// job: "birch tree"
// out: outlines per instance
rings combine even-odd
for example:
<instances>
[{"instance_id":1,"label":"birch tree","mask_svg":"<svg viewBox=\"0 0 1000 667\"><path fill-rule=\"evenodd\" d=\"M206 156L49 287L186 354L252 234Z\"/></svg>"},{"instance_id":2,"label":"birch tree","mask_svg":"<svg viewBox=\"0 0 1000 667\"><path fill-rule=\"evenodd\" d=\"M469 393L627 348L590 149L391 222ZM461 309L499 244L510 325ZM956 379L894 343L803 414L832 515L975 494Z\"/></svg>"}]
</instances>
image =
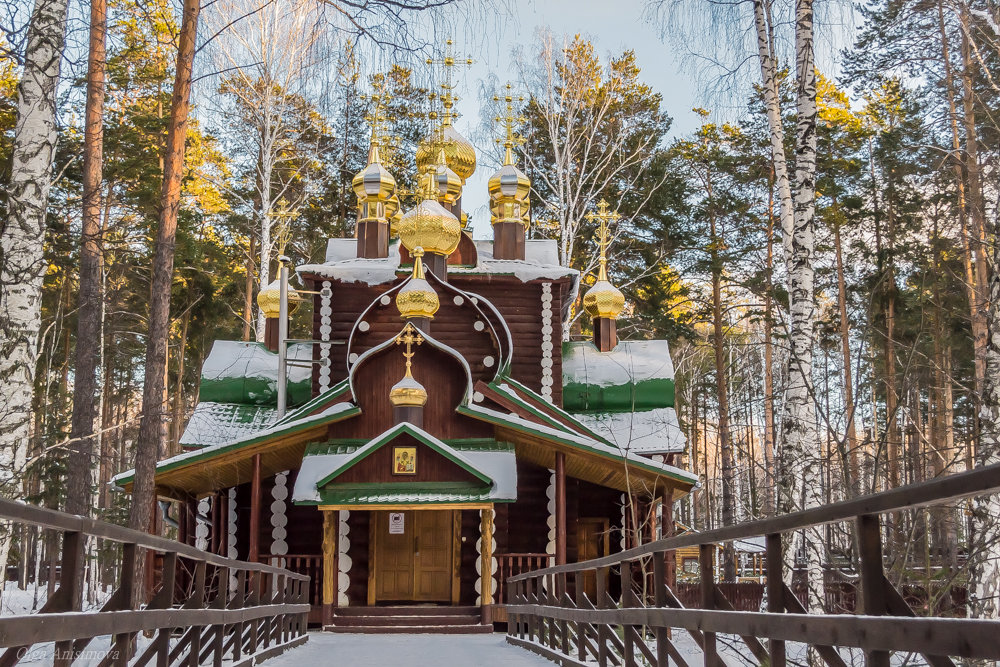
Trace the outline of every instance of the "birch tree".
<instances>
[{"instance_id":1,"label":"birch tree","mask_svg":"<svg viewBox=\"0 0 1000 667\"><path fill-rule=\"evenodd\" d=\"M302 125L311 112L307 100L313 91L312 74L326 61L328 50L321 48L324 37L321 3L310 0L294 0L288 3L265 0L222 0L215 9L215 28L222 33L214 48L216 69L226 72L219 90L234 104L225 110L231 141L241 145L244 154L253 161L247 171L252 174L252 206L258 227L257 285L261 290L271 282L270 267L276 246L275 227L284 211L279 211L278 203L289 196L289 186L302 169L297 167L282 170L300 155L298 141L304 139ZM258 311L256 331L258 341L264 338L264 314ZM236 17L244 17L237 23L229 25Z\"/></svg>"},{"instance_id":2,"label":"birch tree","mask_svg":"<svg viewBox=\"0 0 1000 667\"><path fill-rule=\"evenodd\" d=\"M46 228L45 219L57 138L57 90L66 29L67 0L36 0L29 26L21 81L19 85L10 182L7 189L7 213L0 236L0 424L0 495L17 498L26 457L32 418L31 412L40 321L41 291L44 272L43 243ZM0 531L0 573L5 571L12 537L5 531Z\"/></svg>"},{"instance_id":3,"label":"birch tree","mask_svg":"<svg viewBox=\"0 0 1000 667\"><path fill-rule=\"evenodd\" d=\"M616 202L629 197L635 198L628 216L633 219L666 180L666 175L652 183L639 183L647 177L670 121L660 109L660 96L638 80L639 69L630 50L602 67L591 43L577 35L572 41L560 41L550 30L539 34L538 54L517 56L520 77L530 96L526 111L527 123L526 173L532 178L534 194L542 205L534 205L533 217L558 237L560 264L575 267L586 214L603 197ZM596 265L596 258L588 258L576 266L588 274ZM631 226L632 219L623 219L614 235Z\"/></svg>"}]
</instances>

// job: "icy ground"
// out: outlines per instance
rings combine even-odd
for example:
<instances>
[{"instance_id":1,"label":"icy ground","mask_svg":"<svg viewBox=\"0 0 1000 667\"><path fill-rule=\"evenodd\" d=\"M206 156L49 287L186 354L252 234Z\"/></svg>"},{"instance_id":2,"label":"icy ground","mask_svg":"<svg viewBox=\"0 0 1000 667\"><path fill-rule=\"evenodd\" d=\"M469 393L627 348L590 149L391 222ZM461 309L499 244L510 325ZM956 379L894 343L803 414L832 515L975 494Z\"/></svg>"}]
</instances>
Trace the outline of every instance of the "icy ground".
<instances>
[{"instance_id":1,"label":"icy ground","mask_svg":"<svg viewBox=\"0 0 1000 667\"><path fill-rule=\"evenodd\" d=\"M437 635L431 634L387 635L340 634L321 632L311 632L307 644L262 663L264 667L302 667L331 664L334 655L338 664L354 667L386 667L405 664L409 667L552 667L553 663L524 649L508 645L503 634L469 635Z\"/></svg>"}]
</instances>

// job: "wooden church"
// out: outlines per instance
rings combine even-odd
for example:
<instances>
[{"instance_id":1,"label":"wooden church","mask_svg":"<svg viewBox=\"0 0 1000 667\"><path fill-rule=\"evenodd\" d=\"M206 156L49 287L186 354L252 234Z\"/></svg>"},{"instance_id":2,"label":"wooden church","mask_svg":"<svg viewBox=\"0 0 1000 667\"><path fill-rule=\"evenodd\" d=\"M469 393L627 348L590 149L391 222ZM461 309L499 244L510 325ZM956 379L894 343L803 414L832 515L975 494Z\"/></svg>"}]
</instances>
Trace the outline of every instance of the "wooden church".
<instances>
[{"instance_id":1,"label":"wooden church","mask_svg":"<svg viewBox=\"0 0 1000 667\"><path fill-rule=\"evenodd\" d=\"M273 284L258 299L268 318L265 343L217 341L203 367L199 402L181 441L185 453L157 463L155 480L168 523L176 521L180 539L230 557L275 563L312 576L311 621L336 631L491 631L493 622L504 622L503 581L523 570L603 556L666 534L673 525L670 506L696 484L695 476L672 465L685 446L673 407L673 369L666 341L616 339L616 319L625 308L624 296L608 280L605 262L609 209L603 202L595 216L602 230L600 274L581 301L593 324L593 340L567 341L566 324L582 287L579 271L559 265L555 240L525 240L530 181L513 163L513 118L508 117L505 163L489 180L493 241L476 241L463 229L462 188L476 167L476 150L451 124L453 96L445 94L441 125L416 153L421 195L412 210L401 212L394 179L382 164L375 140L366 167L352 182L359 201L355 239L330 239L324 263L296 267L301 290ZM307 297L313 308L312 339L289 341L281 315ZM134 474L126 471L115 482L128 490Z\"/></svg>"}]
</instances>

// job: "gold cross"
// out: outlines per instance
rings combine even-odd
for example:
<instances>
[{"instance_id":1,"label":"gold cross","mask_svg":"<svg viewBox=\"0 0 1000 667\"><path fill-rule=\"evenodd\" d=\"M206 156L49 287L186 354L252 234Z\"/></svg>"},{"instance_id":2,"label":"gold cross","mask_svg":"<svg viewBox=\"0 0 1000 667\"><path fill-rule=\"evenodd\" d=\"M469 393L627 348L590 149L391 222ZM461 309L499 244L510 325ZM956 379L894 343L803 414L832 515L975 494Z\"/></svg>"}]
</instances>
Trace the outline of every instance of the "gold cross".
<instances>
[{"instance_id":1,"label":"gold cross","mask_svg":"<svg viewBox=\"0 0 1000 667\"><path fill-rule=\"evenodd\" d=\"M507 83L505 87L507 93L502 97L494 95L493 99L495 102L504 101L506 108L506 115L496 117L495 121L499 123L503 122L506 130L506 136L502 143L504 147L508 150L508 156L505 161L506 163L513 164L510 150L517 144L524 143L524 139L520 137L515 137L514 128L515 123L523 123L526 119L522 116L514 114L514 102L524 102L524 96L513 97L511 84ZM501 143L500 138L495 141Z\"/></svg>"},{"instance_id":2,"label":"gold cross","mask_svg":"<svg viewBox=\"0 0 1000 667\"><path fill-rule=\"evenodd\" d=\"M591 213L586 214L585 218L591 223L598 222L598 238L599 250L600 272L601 276L606 275L607 249L611 242L608 225L609 222L614 222L620 219L620 215L616 212L609 213L609 204L602 198L597 205L597 214Z\"/></svg>"},{"instance_id":3,"label":"gold cross","mask_svg":"<svg viewBox=\"0 0 1000 667\"><path fill-rule=\"evenodd\" d=\"M276 204L276 208L272 206L268 216L277 219L277 226L275 236L275 242L278 251L278 255L284 255L288 244L290 240L290 226L288 221L297 214L297 207L291 207L285 198L280 198Z\"/></svg>"},{"instance_id":4,"label":"gold cross","mask_svg":"<svg viewBox=\"0 0 1000 667\"><path fill-rule=\"evenodd\" d=\"M413 352L412 347L414 343L419 346L424 340L412 323L408 322L401 333L395 340L397 345L406 344L406 350L403 355L406 359L406 367L408 374L411 367L411 360L415 353Z\"/></svg>"},{"instance_id":5,"label":"gold cross","mask_svg":"<svg viewBox=\"0 0 1000 667\"><path fill-rule=\"evenodd\" d=\"M442 115L442 125L448 125L455 115L451 110L455 102L460 99L452 93L455 87L453 80L453 71L456 66L461 65L469 66L475 62L472 58L456 59L453 50L453 39L446 39L443 57L437 58L426 58L426 65L442 65L445 80L439 85L443 92L438 95L444 108ZM434 99L433 93L430 99Z\"/></svg>"},{"instance_id":6,"label":"gold cross","mask_svg":"<svg viewBox=\"0 0 1000 667\"><path fill-rule=\"evenodd\" d=\"M372 144L382 147L388 147L389 140L385 126L388 119L387 106L392 97L386 86L384 74L378 73L371 78L372 94L359 96L362 100L371 101L374 105L371 113L366 115L365 119L371 127L372 133Z\"/></svg>"}]
</instances>

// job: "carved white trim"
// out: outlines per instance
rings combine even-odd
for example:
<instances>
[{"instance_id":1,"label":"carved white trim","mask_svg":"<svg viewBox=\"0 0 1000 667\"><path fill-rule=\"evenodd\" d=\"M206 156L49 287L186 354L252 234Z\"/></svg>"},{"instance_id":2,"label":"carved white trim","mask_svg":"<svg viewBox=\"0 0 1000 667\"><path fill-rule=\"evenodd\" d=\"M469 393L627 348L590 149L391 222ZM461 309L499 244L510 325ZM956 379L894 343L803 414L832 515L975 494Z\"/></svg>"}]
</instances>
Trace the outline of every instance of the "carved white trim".
<instances>
[{"instance_id":1,"label":"carved white trim","mask_svg":"<svg viewBox=\"0 0 1000 667\"><path fill-rule=\"evenodd\" d=\"M552 336L553 332L552 319L553 315L552 306L552 282L542 282L541 307L542 325L541 329L542 335L541 351L542 355L541 365L542 369L541 389L540 393L547 401L551 402L553 397L552 387L554 382L553 371L553 343Z\"/></svg>"},{"instance_id":2,"label":"carved white trim","mask_svg":"<svg viewBox=\"0 0 1000 667\"><path fill-rule=\"evenodd\" d=\"M202 517L208 517L210 513L212 504L211 497L203 497L198 503L196 516L195 539L195 548L202 550L207 550L209 545L210 527L209 519Z\"/></svg>"},{"instance_id":3,"label":"carved white trim","mask_svg":"<svg viewBox=\"0 0 1000 667\"><path fill-rule=\"evenodd\" d=\"M623 492L620 497L621 518L620 529L620 545L623 552L626 548L626 543L627 519L626 515L627 509L626 496Z\"/></svg>"},{"instance_id":4,"label":"carved white trim","mask_svg":"<svg viewBox=\"0 0 1000 667\"><path fill-rule=\"evenodd\" d=\"M495 539L496 529L495 518L496 514L494 509L485 510L491 512L493 520L491 523L491 540L494 547L494 554L491 558L490 577L491 575L491 595L490 604L494 603L498 587L496 575L498 571L498 561L495 555L496 551L495 547L496 543ZM476 569L477 577L474 588L477 595L475 605L478 606L482 604L482 583L483 579L482 574L482 537L481 533L476 542ZM483 515L483 510L480 510L479 514L481 526Z\"/></svg>"},{"instance_id":5,"label":"carved white trim","mask_svg":"<svg viewBox=\"0 0 1000 667\"><path fill-rule=\"evenodd\" d=\"M320 309L321 318L320 323L319 336L321 341L330 341L332 337L332 330L331 281L323 281ZM331 371L330 364L331 346L322 344L319 347L319 355L322 362L319 367L319 388L321 392L327 390L331 385Z\"/></svg>"},{"instance_id":6,"label":"carved white trim","mask_svg":"<svg viewBox=\"0 0 1000 667\"><path fill-rule=\"evenodd\" d=\"M274 483L271 492L272 497L270 522L272 527L271 532L272 541L271 546L271 555L278 556L283 556L288 554L287 535L287 509L288 487L287 483L289 471L288 470L275 474ZM278 566L283 567L285 563L281 562Z\"/></svg>"},{"instance_id":7,"label":"carved white trim","mask_svg":"<svg viewBox=\"0 0 1000 667\"><path fill-rule=\"evenodd\" d=\"M344 607L349 606L350 601L347 594L350 582L349 574L352 566L352 560L348 553L350 549L350 543L348 519L351 513L346 510L339 510L338 548L338 605Z\"/></svg>"}]
</instances>

